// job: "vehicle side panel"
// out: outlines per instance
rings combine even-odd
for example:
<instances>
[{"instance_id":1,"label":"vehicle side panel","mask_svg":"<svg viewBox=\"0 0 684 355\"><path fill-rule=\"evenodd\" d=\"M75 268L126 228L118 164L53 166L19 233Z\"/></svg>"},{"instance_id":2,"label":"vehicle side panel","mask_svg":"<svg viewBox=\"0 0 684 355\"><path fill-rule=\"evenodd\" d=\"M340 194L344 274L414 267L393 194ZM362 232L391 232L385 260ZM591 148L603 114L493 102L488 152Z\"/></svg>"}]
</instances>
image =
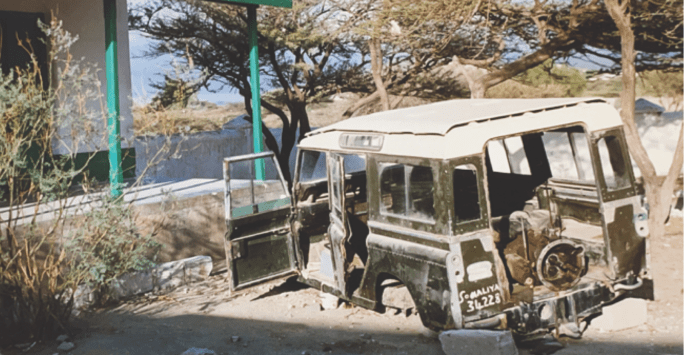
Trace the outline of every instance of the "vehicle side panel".
<instances>
[{"instance_id":1,"label":"vehicle side panel","mask_svg":"<svg viewBox=\"0 0 684 355\"><path fill-rule=\"evenodd\" d=\"M410 293L424 325L433 329L454 328L450 310L450 294L445 262L448 251L441 249L370 233L367 242L369 253L368 262L360 289L360 297L371 300L382 300L382 290L381 285L384 280L395 278L402 282L406 286Z\"/></svg>"}]
</instances>

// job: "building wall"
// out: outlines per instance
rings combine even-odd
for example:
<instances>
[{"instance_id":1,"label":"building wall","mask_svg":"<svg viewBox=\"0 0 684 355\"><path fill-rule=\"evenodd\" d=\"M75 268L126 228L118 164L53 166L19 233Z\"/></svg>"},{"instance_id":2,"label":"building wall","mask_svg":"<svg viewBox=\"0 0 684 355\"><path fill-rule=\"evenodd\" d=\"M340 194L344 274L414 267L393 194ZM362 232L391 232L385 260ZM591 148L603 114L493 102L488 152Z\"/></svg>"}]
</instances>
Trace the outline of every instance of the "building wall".
<instances>
[{"instance_id":1,"label":"building wall","mask_svg":"<svg viewBox=\"0 0 684 355\"><path fill-rule=\"evenodd\" d=\"M71 48L71 54L75 59L85 58L86 62L95 63L99 69L98 74L101 83L102 101L93 101L88 103L88 107L95 112L99 112L103 106L106 107L105 43L104 30L104 9L103 0L22 0L0 2L0 11L9 11L43 13L46 21L50 20L52 12L62 21L65 29L73 34L78 35L79 39ZM133 119L131 111L131 85L127 19L127 5L126 0L117 0L118 62L122 144L122 148L133 147ZM69 145L79 153L107 150L106 116L100 115L91 122L93 135L84 139L83 132L71 132L70 127L66 127L60 132L60 136L64 138L64 143L53 142L53 150L55 154L65 154L70 153ZM74 147L70 138L72 134L78 135L79 145Z\"/></svg>"}]
</instances>

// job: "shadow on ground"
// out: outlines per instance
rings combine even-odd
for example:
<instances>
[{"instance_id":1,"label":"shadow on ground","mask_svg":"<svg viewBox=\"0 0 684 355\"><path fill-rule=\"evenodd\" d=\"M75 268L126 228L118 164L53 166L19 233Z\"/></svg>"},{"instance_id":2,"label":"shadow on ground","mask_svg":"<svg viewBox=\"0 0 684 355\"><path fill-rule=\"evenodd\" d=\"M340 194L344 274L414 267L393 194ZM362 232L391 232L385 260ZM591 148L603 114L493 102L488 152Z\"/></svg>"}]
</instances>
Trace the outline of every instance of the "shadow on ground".
<instances>
[{"instance_id":1,"label":"shadow on ground","mask_svg":"<svg viewBox=\"0 0 684 355\"><path fill-rule=\"evenodd\" d=\"M77 347L69 353L74 355L141 354L180 354L191 348L209 349L218 354L305 354L344 354L443 354L437 335L419 326L411 326L400 316L381 315L356 308L321 311L304 307L296 309L299 313L293 318L286 303L297 297L301 300L310 298L318 292L290 279L278 282L266 292L226 295L227 297L209 299L201 294L192 305L196 308L184 306L188 314L168 315L182 306L170 297L160 296L153 301L136 303L125 309L102 310L85 316L76 322L73 340ZM676 339L654 343L625 337L597 334L578 340L563 338L560 343L550 338L525 344L520 350L520 354L667 354L682 353L682 345ZM36 345L29 353L50 355L56 352L57 342ZM2 355L21 354L14 349L3 349ZM218 314L200 314L205 312Z\"/></svg>"}]
</instances>

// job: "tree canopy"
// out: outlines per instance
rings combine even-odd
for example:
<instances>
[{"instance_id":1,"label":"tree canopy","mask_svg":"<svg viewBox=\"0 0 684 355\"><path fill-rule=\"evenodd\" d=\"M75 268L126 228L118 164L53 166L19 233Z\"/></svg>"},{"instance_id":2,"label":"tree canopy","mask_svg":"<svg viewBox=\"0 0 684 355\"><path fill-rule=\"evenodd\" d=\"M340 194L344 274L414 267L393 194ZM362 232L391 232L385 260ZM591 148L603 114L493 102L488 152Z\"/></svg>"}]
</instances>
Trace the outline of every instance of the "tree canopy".
<instances>
[{"instance_id":1,"label":"tree canopy","mask_svg":"<svg viewBox=\"0 0 684 355\"><path fill-rule=\"evenodd\" d=\"M418 2L403 0L296 0L292 9L261 7L258 13L259 48L262 77L272 91L262 102L262 106L277 115L283 123L282 147L278 148L274 138L265 130L266 146L278 154L281 166L288 177L287 160L297 138L298 128L302 134L310 130L306 107L310 103L338 92L355 92L364 96L343 114L349 117L365 105L380 101L384 110L396 107L403 96L412 96L438 100L464 96L469 89L471 97L484 97L487 89L551 61L572 58L607 61L611 71L621 71L620 35L602 0L539 0L521 1L499 0L426 0ZM157 0L144 3L130 10L130 27L158 41L147 53L152 56L170 53L177 57L190 56L196 67L206 72L204 87L210 81L218 82L239 92L245 99L245 108L250 111L250 94L246 13L243 7L196 0ZM637 71L657 69L682 69L682 0L634 0L631 9L636 51L635 66ZM569 73L558 75L558 68L546 72L581 85L580 80ZM483 73L464 70L466 64L483 69ZM526 76L528 81L534 75L532 71ZM466 80L456 80L461 74Z\"/></svg>"},{"instance_id":2,"label":"tree canopy","mask_svg":"<svg viewBox=\"0 0 684 355\"><path fill-rule=\"evenodd\" d=\"M340 16L324 2L302 0L295 3L292 9L265 7L259 9L258 18L260 65L262 76L274 88L280 88L282 95L271 95L272 100L261 99L262 106L279 117L283 125L282 148L278 147L273 136L265 129L266 145L278 155L281 167L288 180L290 176L287 160L296 141L298 129L301 136L310 130L306 107L308 102L345 90L359 81L363 73L364 61L352 60L357 51L343 35L351 24L351 20ZM158 40L148 53L151 57L170 53L180 57L186 54L193 58L196 67L205 71L207 80L214 80L238 91L245 98L245 108L250 111L251 90L249 80L249 50L245 7L232 6L204 1L160 0L143 4L131 10L129 16L130 27Z\"/></svg>"},{"instance_id":3,"label":"tree canopy","mask_svg":"<svg viewBox=\"0 0 684 355\"><path fill-rule=\"evenodd\" d=\"M471 64L488 70L487 74L473 80L471 91L473 97L483 97L486 89L511 78L550 59L583 58L590 61L607 60L612 71L621 71L620 37L615 24L610 17L602 0L584 0L562 1L544 0L515 2L508 0L495 0L482 4L473 19L477 25L469 45L473 48L479 48L476 55L462 55L454 65ZM632 8L636 35L635 48L638 52L635 63L638 70L682 68L682 1L654 0L650 1L635 1Z\"/></svg>"}]
</instances>

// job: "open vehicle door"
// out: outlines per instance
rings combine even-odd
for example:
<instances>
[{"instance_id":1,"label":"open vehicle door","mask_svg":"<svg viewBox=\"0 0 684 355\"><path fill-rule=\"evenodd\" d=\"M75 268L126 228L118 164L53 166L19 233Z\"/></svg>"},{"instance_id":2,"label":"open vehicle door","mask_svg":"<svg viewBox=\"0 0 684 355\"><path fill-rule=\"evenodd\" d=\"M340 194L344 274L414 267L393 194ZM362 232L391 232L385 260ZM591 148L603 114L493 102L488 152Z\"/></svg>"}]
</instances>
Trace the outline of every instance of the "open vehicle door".
<instances>
[{"instance_id":1,"label":"open vehicle door","mask_svg":"<svg viewBox=\"0 0 684 355\"><path fill-rule=\"evenodd\" d=\"M225 199L225 211L227 230L225 239L226 261L229 274L229 284L232 291L293 273L295 269L295 262L292 233L290 229L291 199L286 183L272 152L265 152L224 159ZM262 180L257 180L255 173L255 163L264 164L266 177Z\"/></svg>"},{"instance_id":2,"label":"open vehicle door","mask_svg":"<svg viewBox=\"0 0 684 355\"><path fill-rule=\"evenodd\" d=\"M328 231L331 246L335 285L340 292L345 293L346 287L346 276L345 278L347 264L344 245L349 235L349 229L347 225L347 217L345 207L345 176L344 161L341 155L333 153L328 153L328 168L330 199L330 225Z\"/></svg>"}]
</instances>

